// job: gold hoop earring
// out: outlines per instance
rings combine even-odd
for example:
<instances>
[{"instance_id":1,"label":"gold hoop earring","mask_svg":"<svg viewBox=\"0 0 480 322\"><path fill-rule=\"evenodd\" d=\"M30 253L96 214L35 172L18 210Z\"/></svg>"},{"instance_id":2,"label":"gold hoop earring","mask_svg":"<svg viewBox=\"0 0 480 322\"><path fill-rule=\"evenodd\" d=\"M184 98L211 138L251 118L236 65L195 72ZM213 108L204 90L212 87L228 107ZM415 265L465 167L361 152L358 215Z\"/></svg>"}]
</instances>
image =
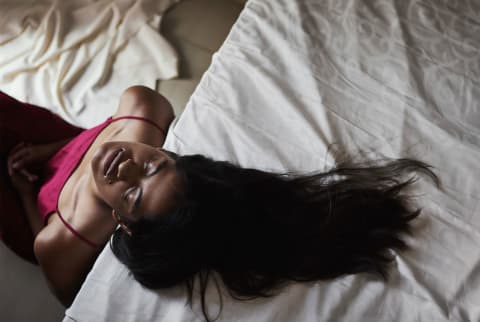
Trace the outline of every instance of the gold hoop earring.
<instances>
[{"instance_id":1,"label":"gold hoop earring","mask_svg":"<svg viewBox=\"0 0 480 322\"><path fill-rule=\"evenodd\" d=\"M112 215L117 222L125 233L131 237L132 236L132 232L130 228L124 223L120 217L120 215L116 213L114 209L112 209Z\"/></svg>"}]
</instances>

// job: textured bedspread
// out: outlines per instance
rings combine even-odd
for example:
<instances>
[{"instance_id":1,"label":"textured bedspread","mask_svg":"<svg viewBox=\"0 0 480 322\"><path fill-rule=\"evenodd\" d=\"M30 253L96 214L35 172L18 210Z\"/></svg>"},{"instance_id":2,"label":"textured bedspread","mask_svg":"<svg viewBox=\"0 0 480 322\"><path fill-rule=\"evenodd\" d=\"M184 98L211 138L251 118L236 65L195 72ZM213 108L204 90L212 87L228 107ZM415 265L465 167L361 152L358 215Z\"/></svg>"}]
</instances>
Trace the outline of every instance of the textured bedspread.
<instances>
[{"instance_id":1,"label":"textured bedspread","mask_svg":"<svg viewBox=\"0 0 480 322\"><path fill-rule=\"evenodd\" d=\"M414 189L415 202L424 209L422 215L415 223L414 237L407 239L412 250L396 254L390 278L387 282L365 275L349 276L332 281L292 285L275 298L239 303L226 297L221 321L480 321L480 5L479 1L415 0L250 0L201 82L181 117L172 127L164 147L183 154L202 153L218 159L230 160L244 166L279 171L289 170L298 171L323 170L347 156L356 158L405 157L417 158L433 165L443 184L440 190L427 180L421 180ZM104 321L195 321L203 319L197 297L192 310L188 307L182 289L154 292L146 290L134 281L106 247L64 319ZM209 292L209 308L214 315L219 304L213 288Z\"/></svg>"}]
</instances>

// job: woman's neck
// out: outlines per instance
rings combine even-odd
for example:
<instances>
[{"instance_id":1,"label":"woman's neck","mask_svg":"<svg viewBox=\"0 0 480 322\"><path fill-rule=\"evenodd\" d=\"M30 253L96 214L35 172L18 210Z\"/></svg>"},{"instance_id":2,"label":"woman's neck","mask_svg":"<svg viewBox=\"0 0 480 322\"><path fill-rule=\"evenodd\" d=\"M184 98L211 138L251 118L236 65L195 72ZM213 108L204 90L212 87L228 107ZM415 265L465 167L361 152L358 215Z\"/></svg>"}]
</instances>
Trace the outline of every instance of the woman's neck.
<instances>
[{"instance_id":1,"label":"woman's neck","mask_svg":"<svg viewBox=\"0 0 480 322\"><path fill-rule=\"evenodd\" d=\"M91 170L89 171L84 171L84 187L79 187L90 191L90 206L92 211L88 211L90 214L89 223L89 232L98 243L106 243L109 239L111 235L115 230L118 224L112 216L112 210L99 196L97 187Z\"/></svg>"}]
</instances>

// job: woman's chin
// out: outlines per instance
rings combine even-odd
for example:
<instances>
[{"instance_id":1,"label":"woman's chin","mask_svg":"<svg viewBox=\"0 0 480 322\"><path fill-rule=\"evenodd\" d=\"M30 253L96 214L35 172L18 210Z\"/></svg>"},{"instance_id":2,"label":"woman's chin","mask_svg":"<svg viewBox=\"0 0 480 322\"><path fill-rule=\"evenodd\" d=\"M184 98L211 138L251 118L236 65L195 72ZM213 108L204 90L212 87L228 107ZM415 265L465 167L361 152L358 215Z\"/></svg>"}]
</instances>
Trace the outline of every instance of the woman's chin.
<instances>
[{"instance_id":1,"label":"woman's chin","mask_svg":"<svg viewBox=\"0 0 480 322\"><path fill-rule=\"evenodd\" d=\"M91 168L93 176L95 183L98 187L102 186L105 180L104 179L102 165L102 160L105 152L103 147L101 145L94 153L94 154L91 161Z\"/></svg>"}]
</instances>

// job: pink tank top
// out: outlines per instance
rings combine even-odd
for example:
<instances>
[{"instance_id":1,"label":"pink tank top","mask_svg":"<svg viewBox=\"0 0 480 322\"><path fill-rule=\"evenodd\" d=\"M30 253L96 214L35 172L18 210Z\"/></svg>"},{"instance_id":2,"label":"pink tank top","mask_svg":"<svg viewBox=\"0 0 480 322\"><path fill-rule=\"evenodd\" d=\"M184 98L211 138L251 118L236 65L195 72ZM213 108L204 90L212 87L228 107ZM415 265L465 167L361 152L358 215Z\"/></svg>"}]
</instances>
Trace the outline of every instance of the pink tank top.
<instances>
[{"instance_id":1,"label":"pink tank top","mask_svg":"<svg viewBox=\"0 0 480 322\"><path fill-rule=\"evenodd\" d=\"M111 117L101 124L93 128L84 131L59 150L48 162L45 168L45 176L46 180L39 192L37 200L39 213L45 225L50 214L56 212L68 230L83 241L93 247L99 246L86 238L76 231L62 216L58 208L58 200L63 187L70 176L79 164L82 158L90 146L103 129L113 122L124 119L131 119L144 121L154 126L165 135L167 134L154 122L145 118L132 116L122 116L124 117L113 118Z\"/></svg>"}]
</instances>

